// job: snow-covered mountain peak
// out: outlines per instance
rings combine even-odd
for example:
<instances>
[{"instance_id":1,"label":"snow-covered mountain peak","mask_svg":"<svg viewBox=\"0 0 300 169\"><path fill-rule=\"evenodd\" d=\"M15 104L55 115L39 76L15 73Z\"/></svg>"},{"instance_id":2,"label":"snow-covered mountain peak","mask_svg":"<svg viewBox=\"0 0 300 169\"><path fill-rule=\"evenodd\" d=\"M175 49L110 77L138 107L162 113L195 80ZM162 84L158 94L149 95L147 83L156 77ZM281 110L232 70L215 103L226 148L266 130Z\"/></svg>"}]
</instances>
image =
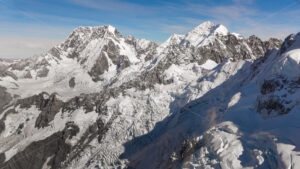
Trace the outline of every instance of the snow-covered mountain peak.
<instances>
[{"instance_id":1,"label":"snow-covered mountain peak","mask_svg":"<svg viewBox=\"0 0 300 169\"><path fill-rule=\"evenodd\" d=\"M219 36L224 36L229 35L229 33L228 29L224 26L220 24L216 24L210 21L206 21L196 27L191 31L184 35L177 34L173 34L169 37L167 41L166 41L160 46L165 47L171 45L177 44L185 46L193 46L198 47L205 46L211 43Z\"/></svg>"},{"instance_id":2,"label":"snow-covered mountain peak","mask_svg":"<svg viewBox=\"0 0 300 169\"><path fill-rule=\"evenodd\" d=\"M207 45L211 43L215 40L217 36L225 36L229 34L229 33L228 29L224 26L220 24L216 24L212 22L208 21L207 21L194 28L193 30L185 35L184 40L180 43L188 46L190 45L198 47Z\"/></svg>"},{"instance_id":3,"label":"snow-covered mountain peak","mask_svg":"<svg viewBox=\"0 0 300 169\"><path fill-rule=\"evenodd\" d=\"M198 28L202 27L203 28L208 28L216 25L214 22L210 21L206 21L202 23L195 28L195 29Z\"/></svg>"},{"instance_id":4,"label":"snow-covered mountain peak","mask_svg":"<svg viewBox=\"0 0 300 169\"><path fill-rule=\"evenodd\" d=\"M296 34L294 34L289 36L284 42L282 46L280 55L275 59L275 63L273 63L272 74L284 76L290 79L297 79L300 75L300 33ZM295 73L290 73L293 72Z\"/></svg>"},{"instance_id":5,"label":"snow-covered mountain peak","mask_svg":"<svg viewBox=\"0 0 300 169\"><path fill-rule=\"evenodd\" d=\"M299 48L300 46L300 33L296 34L292 34L287 37L284 41L282 45L280 50L281 52L281 54L287 52L289 51L287 50L293 50L291 49Z\"/></svg>"},{"instance_id":6,"label":"snow-covered mountain peak","mask_svg":"<svg viewBox=\"0 0 300 169\"><path fill-rule=\"evenodd\" d=\"M86 41L90 41L94 39L102 39L106 37L109 37L118 38L122 37L120 33L118 32L116 28L110 25L104 25L104 26L86 27L82 27L75 28L68 38L66 42L74 40L82 42Z\"/></svg>"},{"instance_id":7,"label":"snow-covered mountain peak","mask_svg":"<svg viewBox=\"0 0 300 169\"><path fill-rule=\"evenodd\" d=\"M109 31L113 33L115 32L116 28L110 25L106 25L106 26L108 30Z\"/></svg>"},{"instance_id":8,"label":"snow-covered mountain peak","mask_svg":"<svg viewBox=\"0 0 300 169\"><path fill-rule=\"evenodd\" d=\"M228 29L224 26L220 24L216 24L210 21L207 21L203 23L194 28L189 34L191 35L194 34L200 34L205 35L214 34L227 35L229 33Z\"/></svg>"},{"instance_id":9,"label":"snow-covered mountain peak","mask_svg":"<svg viewBox=\"0 0 300 169\"><path fill-rule=\"evenodd\" d=\"M73 30L73 31L69 36L63 43L58 46L57 51L61 51L59 52L54 52L54 55L59 55L63 54L70 58L76 58L81 57L79 58L85 59L93 55L89 52L97 53L101 52L103 46L107 45L108 43L113 44L119 43L122 38L124 42L124 40L123 36L118 32L116 28L110 25L103 25L105 26L85 27L79 27ZM53 52L50 53L53 55Z\"/></svg>"},{"instance_id":10,"label":"snow-covered mountain peak","mask_svg":"<svg viewBox=\"0 0 300 169\"><path fill-rule=\"evenodd\" d=\"M161 47L165 47L170 45L179 44L182 42L185 36L186 35L172 34L165 42L161 44Z\"/></svg>"}]
</instances>

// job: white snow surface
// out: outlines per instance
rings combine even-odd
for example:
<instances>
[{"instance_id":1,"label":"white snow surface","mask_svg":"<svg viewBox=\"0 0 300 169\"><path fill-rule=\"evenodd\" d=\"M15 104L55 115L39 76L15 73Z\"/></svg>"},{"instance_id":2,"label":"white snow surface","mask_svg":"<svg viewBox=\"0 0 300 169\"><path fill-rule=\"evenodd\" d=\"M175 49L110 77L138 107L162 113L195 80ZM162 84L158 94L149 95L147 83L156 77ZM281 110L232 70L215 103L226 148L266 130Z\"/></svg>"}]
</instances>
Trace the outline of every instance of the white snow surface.
<instances>
[{"instance_id":1,"label":"white snow surface","mask_svg":"<svg viewBox=\"0 0 300 169\"><path fill-rule=\"evenodd\" d=\"M201 65L202 68L210 70L211 69L215 68L217 65L217 63L212 60L208 59L205 63Z\"/></svg>"},{"instance_id":2,"label":"white snow surface","mask_svg":"<svg viewBox=\"0 0 300 169\"><path fill-rule=\"evenodd\" d=\"M233 35L238 39L242 39L245 38L241 35L237 33L233 33L235 32L231 33Z\"/></svg>"},{"instance_id":3,"label":"white snow surface","mask_svg":"<svg viewBox=\"0 0 300 169\"><path fill-rule=\"evenodd\" d=\"M273 64L272 62L273 66L271 69L271 73L270 73L272 76L279 75L287 77L290 79L296 78L300 76L300 49L296 49L292 49L282 55L282 57L278 59L278 57L274 57ZM300 44L299 47L300 48ZM291 73L292 72L294 73Z\"/></svg>"},{"instance_id":4,"label":"white snow surface","mask_svg":"<svg viewBox=\"0 0 300 169\"><path fill-rule=\"evenodd\" d=\"M237 158L242 155L243 151L243 147L241 142L239 138L238 128L230 122L224 122L219 124L212 128L196 139L201 142L205 142L206 145L202 147L192 156L192 160L188 161L183 168L187 169L190 168L215 168L215 165L220 165L220 168L226 169L237 168L242 168L241 161Z\"/></svg>"}]
</instances>

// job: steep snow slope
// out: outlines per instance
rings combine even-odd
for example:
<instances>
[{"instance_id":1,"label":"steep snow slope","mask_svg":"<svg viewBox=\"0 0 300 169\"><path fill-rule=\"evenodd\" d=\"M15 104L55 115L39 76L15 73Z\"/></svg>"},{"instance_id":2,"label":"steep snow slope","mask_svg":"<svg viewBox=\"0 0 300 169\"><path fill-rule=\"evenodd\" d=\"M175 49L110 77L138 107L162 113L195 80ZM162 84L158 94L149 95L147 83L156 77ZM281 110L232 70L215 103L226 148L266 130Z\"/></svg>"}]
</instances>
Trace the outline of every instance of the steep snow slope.
<instances>
[{"instance_id":1,"label":"steep snow slope","mask_svg":"<svg viewBox=\"0 0 300 169\"><path fill-rule=\"evenodd\" d=\"M136 39L130 36L124 38L113 26L91 27L81 27L74 30L65 42L53 48L47 53L39 57L35 57L13 64L1 72L0 89L0 98L6 102L0 102L0 144L5 145L0 148L0 166L15 168L114 168L131 166L138 168L162 168L167 165L176 168L180 167L182 162L175 161L174 165L166 164L171 159L179 159L177 152L186 137L198 140L208 137L216 148L204 152L203 159L208 158L216 151L223 154L210 162L216 165L222 164L219 160L223 160L224 167L234 167L245 166L237 158L243 155L243 142L238 140L243 131L234 121L217 124L214 129L209 127L215 124L213 119L222 117L216 111L225 111L227 106L223 98L232 96L225 91L235 92L228 102L230 108L234 108L245 95L239 91L243 79L248 80L266 72L277 73L268 67L272 66L270 57L275 61L275 51L263 62L266 58L253 62L257 58L263 57L271 48L280 48L281 41L274 39L264 42L256 37L244 38L229 33L225 27L208 22L202 24L186 35L173 35L165 42L160 45L144 39ZM209 125L193 116L186 115L185 111L190 104L196 104L203 113L199 117L205 121L209 121ZM289 112L281 107L274 113L268 113L273 106L261 107L257 110L266 118L264 114L278 116L282 110ZM284 45L281 50L291 50L290 44L297 43L296 37L291 37L289 43ZM271 106L273 100L265 94L257 103L269 102ZM284 101L293 100L292 105L298 103L292 99L298 96L288 94ZM217 142L219 134L223 140L220 148ZM199 161L195 158L187 163L193 165ZM149 152L152 146L158 146L157 151ZM227 142L232 142L231 149L226 149ZM278 149L284 149L285 144L278 144ZM200 130L193 134L198 125L202 126ZM293 58L297 55L282 54ZM198 45L186 45L192 42ZM186 132L188 128L192 128L191 132ZM258 156L261 162L265 158ZM292 89L288 88L284 91L288 92ZM256 82L264 83L260 79ZM212 110L206 114L207 109ZM190 144L188 139L185 144ZM200 98L200 102L194 101ZM163 158L157 158L164 154Z\"/></svg>"}]
</instances>

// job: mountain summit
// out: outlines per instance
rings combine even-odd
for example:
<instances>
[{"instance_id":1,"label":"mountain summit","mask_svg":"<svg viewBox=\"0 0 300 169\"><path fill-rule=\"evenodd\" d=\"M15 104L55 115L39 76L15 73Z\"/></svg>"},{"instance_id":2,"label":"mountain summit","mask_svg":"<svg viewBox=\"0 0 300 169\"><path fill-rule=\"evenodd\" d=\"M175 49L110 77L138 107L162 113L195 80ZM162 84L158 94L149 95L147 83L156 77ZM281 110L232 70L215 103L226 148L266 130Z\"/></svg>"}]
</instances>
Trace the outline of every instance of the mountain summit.
<instances>
[{"instance_id":1,"label":"mountain summit","mask_svg":"<svg viewBox=\"0 0 300 169\"><path fill-rule=\"evenodd\" d=\"M225 36L229 34L229 32L226 27L220 24L215 24L209 21L208 21L201 24L192 30L192 31L185 35L185 37L182 43L189 45L192 45L198 47L206 45L212 42L216 37L217 36Z\"/></svg>"},{"instance_id":2,"label":"mountain summit","mask_svg":"<svg viewBox=\"0 0 300 169\"><path fill-rule=\"evenodd\" d=\"M22 169L27 168L34 169L117 168L156 169L163 168L278 168L299 167L298 151L300 140L294 136L298 134L300 92L299 73L299 34L291 35L283 41L272 38L265 42L255 36L244 38L230 32L222 25L205 22L185 35L173 35L165 42L161 44L129 36L124 37L113 26L85 27L76 28L66 40L42 55L6 64L0 71L0 168Z\"/></svg>"},{"instance_id":3,"label":"mountain summit","mask_svg":"<svg viewBox=\"0 0 300 169\"><path fill-rule=\"evenodd\" d=\"M220 24L215 24L212 22L208 21L201 24L196 27L191 31L184 35L173 34L165 43L174 43L186 46L190 46L199 47L206 46L212 43L220 36L226 36L230 34L226 27Z\"/></svg>"}]
</instances>

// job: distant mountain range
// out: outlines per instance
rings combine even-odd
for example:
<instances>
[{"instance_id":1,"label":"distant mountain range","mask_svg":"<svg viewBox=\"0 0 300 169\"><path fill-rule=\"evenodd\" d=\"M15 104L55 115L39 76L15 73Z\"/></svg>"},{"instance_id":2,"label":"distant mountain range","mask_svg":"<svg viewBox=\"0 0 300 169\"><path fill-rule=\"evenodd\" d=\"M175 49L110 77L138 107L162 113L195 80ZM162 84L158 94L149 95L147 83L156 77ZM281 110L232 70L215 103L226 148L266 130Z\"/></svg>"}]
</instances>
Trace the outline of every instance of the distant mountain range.
<instances>
[{"instance_id":1,"label":"distant mountain range","mask_svg":"<svg viewBox=\"0 0 300 169\"><path fill-rule=\"evenodd\" d=\"M300 140L298 136L300 129L300 33L290 35L283 41L274 38L264 41L255 36L244 37L236 33L231 33L225 26L208 22L204 22L185 35L174 34L166 41L160 44L144 39L138 39L131 36L124 37L113 26L85 27L76 28L64 42L54 47L43 55L20 60L0 60L0 168L21 169L96 168L133 168L137 169L196 168L220 168L225 169L248 168L300 168L299 148Z\"/></svg>"}]
</instances>

